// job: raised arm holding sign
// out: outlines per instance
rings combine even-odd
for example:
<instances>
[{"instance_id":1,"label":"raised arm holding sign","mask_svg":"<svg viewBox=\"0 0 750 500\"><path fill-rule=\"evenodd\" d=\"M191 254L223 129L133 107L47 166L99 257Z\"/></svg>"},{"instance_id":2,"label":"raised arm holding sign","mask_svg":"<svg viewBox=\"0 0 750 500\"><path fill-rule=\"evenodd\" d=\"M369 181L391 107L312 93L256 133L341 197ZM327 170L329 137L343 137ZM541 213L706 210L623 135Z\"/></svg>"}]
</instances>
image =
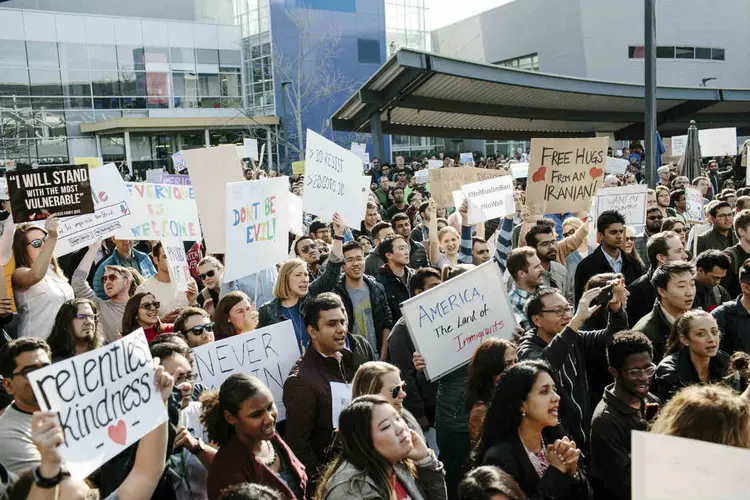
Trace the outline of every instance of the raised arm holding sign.
<instances>
[{"instance_id":1,"label":"raised arm holding sign","mask_svg":"<svg viewBox=\"0 0 750 500\"><path fill-rule=\"evenodd\" d=\"M64 165L29 170L9 172L6 177L8 182L9 195L12 209L13 220L17 223L44 219L51 215L70 216L93 213L94 209L88 165Z\"/></svg>"}]
</instances>

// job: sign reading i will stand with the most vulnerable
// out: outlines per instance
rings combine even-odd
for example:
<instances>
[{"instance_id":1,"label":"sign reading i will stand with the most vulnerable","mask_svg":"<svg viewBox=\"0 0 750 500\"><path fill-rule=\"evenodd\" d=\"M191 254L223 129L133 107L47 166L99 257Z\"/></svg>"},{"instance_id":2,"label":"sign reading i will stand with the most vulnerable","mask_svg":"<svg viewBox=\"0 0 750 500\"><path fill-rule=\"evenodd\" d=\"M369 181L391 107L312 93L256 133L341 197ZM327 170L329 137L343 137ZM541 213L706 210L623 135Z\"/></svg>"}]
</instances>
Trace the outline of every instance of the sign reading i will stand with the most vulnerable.
<instances>
[{"instance_id":1,"label":"sign reading i will stand with the most vulnerable","mask_svg":"<svg viewBox=\"0 0 750 500\"><path fill-rule=\"evenodd\" d=\"M17 223L46 219L51 215L62 217L94 213L94 207L88 165L60 165L31 170L13 171L6 174L13 220Z\"/></svg>"},{"instance_id":2,"label":"sign reading i will stand with the most vulnerable","mask_svg":"<svg viewBox=\"0 0 750 500\"><path fill-rule=\"evenodd\" d=\"M526 202L533 214L552 214L584 211L589 208L591 199L603 182L607 156L608 140L607 136L597 138L553 139L532 139L530 162L526 192Z\"/></svg>"},{"instance_id":3,"label":"sign reading i will stand with the most vulnerable","mask_svg":"<svg viewBox=\"0 0 750 500\"><path fill-rule=\"evenodd\" d=\"M468 362L479 344L487 337L511 339L516 325L516 320L507 295L499 266L492 260L402 303L401 308L411 337L417 351L423 355L427 366L425 373L429 381L434 381Z\"/></svg>"},{"instance_id":4,"label":"sign reading i will stand with the most vulnerable","mask_svg":"<svg viewBox=\"0 0 750 500\"><path fill-rule=\"evenodd\" d=\"M307 136L305 168L304 207L306 212L316 215L324 220L330 220L333 213L339 213L347 226L355 228L360 226L361 220L362 186L362 161L358 156L308 129Z\"/></svg>"},{"instance_id":5,"label":"sign reading i will stand with the most vulnerable","mask_svg":"<svg viewBox=\"0 0 750 500\"><path fill-rule=\"evenodd\" d=\"M167 412L161 396L154 386L154 365L143 329L138 329L119 340L98 349L63 360L29 373L27 377L41 410L58 412L64 440L59 450L64 462L64 467L74 478L83 479L109 460L120 453L167 420Z\"/></svg>"}]
</instances>

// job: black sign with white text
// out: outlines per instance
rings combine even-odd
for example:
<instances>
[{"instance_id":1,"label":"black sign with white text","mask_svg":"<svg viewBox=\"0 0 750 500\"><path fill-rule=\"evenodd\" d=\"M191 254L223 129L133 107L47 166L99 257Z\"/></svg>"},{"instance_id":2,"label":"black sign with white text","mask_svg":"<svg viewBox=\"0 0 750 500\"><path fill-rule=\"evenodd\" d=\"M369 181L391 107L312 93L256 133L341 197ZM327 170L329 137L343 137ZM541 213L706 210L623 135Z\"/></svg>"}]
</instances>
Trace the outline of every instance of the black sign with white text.
<instances>
[{"instance_id":1,"label":"black sign with white text","mask_svg":"<svg viewBox=\"0 0 750 500\"><path fill-rule=\"evenodd\" d=\"M26 222L45 219L53 214L62 217L94 213L94 208L89 173L87 165L59 165L29 170L7 172L7 181L13 219L16 223Z\"/></svg>"}]
</instances>

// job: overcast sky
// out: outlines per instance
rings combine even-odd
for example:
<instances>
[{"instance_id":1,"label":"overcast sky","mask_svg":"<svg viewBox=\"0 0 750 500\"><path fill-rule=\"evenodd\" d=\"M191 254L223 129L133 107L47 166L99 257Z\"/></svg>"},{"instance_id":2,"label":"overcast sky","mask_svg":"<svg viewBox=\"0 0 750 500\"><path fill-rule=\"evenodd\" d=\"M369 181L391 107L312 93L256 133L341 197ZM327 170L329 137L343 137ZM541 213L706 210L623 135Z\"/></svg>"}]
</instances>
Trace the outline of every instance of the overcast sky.
<instances>
[{"instance_id":1,"label":"overcast sky","mask_svg":"<svg viewBox=\"0 0 750 500\"><path fill-rule=\"evenodd\" d=\"M432 30L436 29L504 4L513 0L426 0L430 9L431 25Z\"/></svg>"}]
</instances>

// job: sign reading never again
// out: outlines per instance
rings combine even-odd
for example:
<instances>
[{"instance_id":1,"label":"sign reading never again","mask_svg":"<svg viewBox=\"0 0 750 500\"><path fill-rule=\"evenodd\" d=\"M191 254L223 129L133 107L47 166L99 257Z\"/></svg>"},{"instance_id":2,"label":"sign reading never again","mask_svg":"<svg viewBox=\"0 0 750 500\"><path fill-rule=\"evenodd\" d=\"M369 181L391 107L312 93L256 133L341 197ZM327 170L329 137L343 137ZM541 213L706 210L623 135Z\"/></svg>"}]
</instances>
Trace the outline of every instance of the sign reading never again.
<instances>
[{"instance_id":1,"label":"sign reading never again","mask_svg":"<svg viewBox=\"0 0 750 500\"><path fill-rule=\"evenodd\" d=\"M436 380L468 362L479 344L487 337L511 338L515 328L516 322L505 288L499 266L492 260L445 282L402 303L401 308L411 337L417 351L423 355L427 366L425 373L430 382Z\"/></svg>"},{"instance_id":2,"label":"sign reading never again","mask_svg":"<svg viewBox=\"0 0 750 500\"><path fill-rule=\"evenodd\" d=\"M597 138L561 139L532 139L530 162L526 193L526 199L532 213L541 214L551 214L584 211L589 208L591 199L603 182L607 155L608 137Z\"/></svg>"},{"instance_id":3,"label":"sign reading never again","mask_svg":"<svg viewBox=\"0 0 750 500\"><path fill-rule=\"evenodd\" d=\"M94 213L94 202L92 196L88 165L63 165L28 170L8 172L6 175L12 212L14 222L19 223L45 219L51 215L56 215L60 217Z\"/></svg>"}]
</instances>

